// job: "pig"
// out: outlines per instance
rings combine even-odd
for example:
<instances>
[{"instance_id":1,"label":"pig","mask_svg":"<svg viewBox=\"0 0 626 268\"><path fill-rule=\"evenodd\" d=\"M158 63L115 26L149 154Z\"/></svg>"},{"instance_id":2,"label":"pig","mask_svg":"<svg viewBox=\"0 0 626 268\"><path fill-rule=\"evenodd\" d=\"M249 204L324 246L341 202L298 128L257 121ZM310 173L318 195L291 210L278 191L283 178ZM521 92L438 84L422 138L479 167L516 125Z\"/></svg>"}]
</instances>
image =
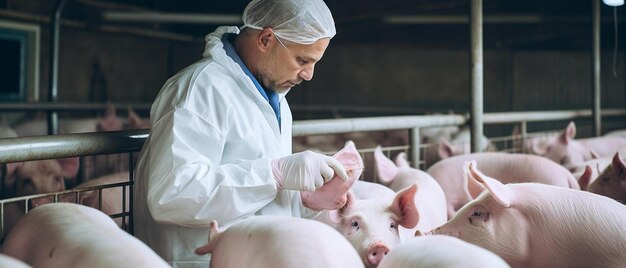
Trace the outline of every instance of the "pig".
<instances>
[{"instance_id":1,"label":"pig","mask_svg":"<svg viewBox=\"0 0 626 268\"><path fill-rule=\"evenodd\" d=\"M65 190L65 182L64 178L75 176L78 171L79 161L75 156L71 158L31 161L16 163L12 163L8 164L6 176L4 178L4 185L8 190L5 197L13 197L55 192L61 191ZM35 207L52 201L52 198L39 198L32 199L30 203L31 207Z\"/></svg>"},{"instance_id":2,"label":"pig","mask_svg":"<svg viewBox=\"0 0 626 268\"><path fill-rule=\"evenodd\" d=\"M556 138L552 139L544 148L536 148L535 150L538 154L554 161L566 167L579 166L584 162L598 157L611 156L617 152L621 148L626 146L626 139L618 137L609 136L581 139L574 139L576 134L576 127L573 121L568 124L566 129Z\"/></svg>"},{"instance_id":3,"label":"pig","mask_svg":"<svg viewBox=\"0 0 626 268\"><path fill-rule=\"evenodd\" d=\"M495 268L506 268L510 267L504 260L495 254L487 250L454 237L443 235L417 236L416 237L398 246L383 259L378 268L412 268L416 267L425 268L445 268L468 267Z\"/></svg>"},{"instance_id":4,"label":"pig","mask_svg":"<svg viewBox=\"0 0 626 268\"><path fill-rule=\"evenodd\" d=\"M617 151L614 156L608 157L601 157L590 160L584 162L578 166L574 166L570 167L570 170L575 177L579 179L579 183L581 190L588 190L588 186L596 180L604 170L612 164L615 155L618 155L622 156L626 155L626 146Z\"/></svg>"},{"instance_id":5,"label":"pig","mask_svg":"<svg viewBox=\"0 0 626 268\"><path fill-rule=\"evenodd\" d=\"M79 196L79 202L80 204L98 209L108 215L114 215L129 211L129 194L130 190L126 187L125 196L121 185L113 187L102 189L102 197L100 197L100 191L96 190L92 191L81 192ZM76 186L77 189L102 185L122 183L129 181L129 172L119 172L121 173L112 174L82 183ZM118 226L123 227L128 226L128 218L125 218L123 221L121 217L114 219ZM124 201L125 199L125 207L123 207ZM100 204L100 198L101 200L101 207Z\"/></svg>"},{"instance_id":6,"label":"pig","mask_svg":"<svg viewBox=\"0 0 626 268\"><path fill-rule=\"evenodd\" d=\"M445 135L440 136L430 141L430 143L424 145L423 151L424 167L429 167L441 160L447 158L458 155L466 154L471 152L470 147L470 130L466 128L454 133L450 138ZM494 151L496 150L495 146L491 143L487 137L483 135L480 142L481 147L481 151Z\"/></svg>"},{"instance_id":7,"label":"pig","mask_svg":"<svg viewBox=\"0 0 626 268\"><path fill-rule=\"evenodd\" d=\"M442 159L439 153L439 145L443 139L447 141L452 140L454 135L460 131L459 126L454 125L452 126L432 127L428 127L420 128L420 144L422 152L422 158L424 163L424 167L428 167Z\"/></svg>"},{"instance_id":8,"label":"pig","mask_svg":"<svg viewBox=\"0 0 626 268\"><path fill-rule=\"evenodd\" d=\"M346 205L337 210L326 210L314 219L323 222L334 228L345 237L356 250L366 267L375 267L392 248L400 243L407 232L416 226L420 218L414 202L414 196L418 187L414 184L396 193L382 185L359 181L354 186L356 193L348 192ZM356 192L360 189L366 189L366 192ZM367 184L361 187L360 184Z\"/></svg>"},{"instance_id":9,"label":"pig","mask_svg":"<svg viewBox=\"0 0 626 268\"><path fill-rule=\"evenodd\" d=\"M575 189L579 189L580 187L575 177L565 168L545 158L539 156L523 154L495 153L475 153L452 157L441 161L430 167L427 171L440 185L445 193L448 210L448 218L450 219L460 208L471 200L471 197L465 192L466 178L463 173L463 165L465 161L474 160L483 167L483 172L488 175L499 179L502 183L521 182L535 182Z\"/></svg>"},{"instance_id":10,"label":"pig","mask_svg":"<svg viewBox=\"0 0 626 268\"><path fill-rule=\"evenodd\" d=\"M318 211L330 209L336 209L342 207L345 203L347 199L347 193L354 183L360 176L363 169L363 161L354 144L352 141L347 141L343 149L333 155L344 167L349 178L345 181L337 176L334 177L328 182L318 189L312 192L308 191L300 191L301 195L302 203L307 207Z\"/></svg>"},{"instance_id":11,"label":"pig","mask_svg":"<svg viewBox=\"0 0 626 268\"><path fill-rule=\"evenodd\" d=\"M21 261L9 256L4 254L0 254L0 267L9 268L29 268L32 267L28 265Z\"/></svg>"},{"instance_id":12,"label":"pig","mask_svg":"<svg viewBox=\"0 0 626 268\"><path fill-rule=\"evenodd\" d=\"M512 132L513 141L512 139L512 145L515 152L534 154L536 155L540 153L534 151L538 148L542 148L545 147L547 143L557 137L558 137L559 133L558 131L539 132L533 133L526 133L523 138L519 125L516 125Z\"/></svg>"},{"instance_id":13,"label":"pig","mask_svg":"<svg viewBox=\"0 0 626 268\"><path fill-rule=\"evenodd\" d=\"M427 173L418 169L412 168L407 161L403 152L396 156L395 164L383 154L381 146L375 149L374 154L379 181L390 188L395 191L399 191L413 184L417 185L417 191L414 197L414 201L419 215L419 221L415 229L422 231L427 231L439 226L447 221L447 206L445 196L441 187L433 177Z\"/></svg>"},{"instance_id":14,"label":"pig","mask_svg":"<svg viewBox=\"0 0 626 268\"><path fill-rule=\"evenodd\" d=\"M626 204L626 165L618 152L613 156L611 165L608 166L594 181L590 183L587 189L590 192L605 196L612 198L621 203Z\"/></svg>"},{"instance_id":15,"label":"pig","mask_svg":"<svg viewBox=\"0 0 626 268\"><path fill-rule=\"evenodd\" d=\"M470 130L466 128L457 133L449 143L446 139L440 139L439 144L438 151L440 159L443 159L458 155L466 154L471 152L470 143L471 139L471 135ZM482 135L480 141L480 150L483 152L490 152L496 150L495 146L492 144L486 136Z\"/></svg>"},{"instance_id":16,"label":"pig","mask_svg":"<svg viewBox=\"0 0 626 268\"><path fill-rule=\"evenodd\" d=\"M57 192L65 190L64 177L73 177L78 171L78 158L70 158L50 160L44 160L10 163L6 164L6 172L3 177L3 199L15 197L46 193ZM4 204L4 220L2 230L4 235L11 230L18 220L24 215L26 208L24 202L9 202ZM55 201L53 197L42 197L28 200L29 209L35 207Z\"/></svg>"},{"instance_id":17,"label":"pig","mask_svg":"<svg viewBox=\"0 0 626 268\"><path fill-rule=\"evenodd\" d=\"M466 190L475 199L463 207L451 221L426 234L444 234L456 237L489 250L501 257L513 267L626 267L626 230L624 226L626 219L626 207L612 199L589 192L536 183L512 183L505 185L479 171L475 162L468 162L463 166L467 179Z\"/></svg>"},{"instance_id":18,"label":"pig","mask_svg":"<svg viewBox=\"0 0 626 268\"><path fill-rule=\"evenodd\" d=\"M312 268L323 267L328 268L363 267L358 255L352 246L337 232L325 224L308 219L279 216L254 216L234 224L224 231L220 230L216 221L211 222L208 244L198 247L194 253L201 255L211 253L210 267L217 268L240 267L275 268L308 267Z\"/></svg>"},{"instance_id":19,"label":"pig","mask_svg":"<svg viewBox=\"0 0 626 268\"><path fill-rule=\"evenodd\" d=\"M169 267L166 262L147 246L137 239L119 228L112 219L100 211L86 206L68 203L52 203L37 207L24 216L7 236L3 244L2 253L18 259L34 267L66 268L77 267L103 268L107 267Z\"/></svg>"}]
</instances>

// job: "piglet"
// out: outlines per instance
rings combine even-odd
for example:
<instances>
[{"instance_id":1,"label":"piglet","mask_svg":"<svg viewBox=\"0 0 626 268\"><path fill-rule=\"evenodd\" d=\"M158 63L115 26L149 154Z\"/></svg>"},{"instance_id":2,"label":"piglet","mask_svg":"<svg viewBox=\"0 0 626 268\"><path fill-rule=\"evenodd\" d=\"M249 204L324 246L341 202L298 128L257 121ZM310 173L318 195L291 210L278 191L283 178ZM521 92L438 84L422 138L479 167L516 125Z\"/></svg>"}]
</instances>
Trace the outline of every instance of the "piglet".
<instances>
[{"instance_id":1,"label":"piglet","mask_svg":"<svg viewBox=\"0 0 626 268\"><path fill-rule=\"evenodd\" d=\"M626 206L606 197L587 192L537 183L512 183L505 185L477 170L476 162L467 162L464 167L467 179L466 191L475 199L463 207L453 219L428 234L447 234L477 245L493 252L501 257L513 267L626 267L626 230L623 225L626 221Z\"/></svg>"},{"instance_id":2,"label":"piglet","mask_svg":"<svg viewBox=\"0 0 626 268\"><path fill-rule=\"evenodd\" d=\"M363 170L363 161L356 148L355 144L351 141L347 141L343 149L333 155L344 167L349 178L345 181L337 176L333 177L330 181L326 183L321 187L313 192L307 191L300 191L302 202L306 207L319 211L329 209L336 209L342 207L346 201L346 194L351 187L360 176Z\"/></svg>"},{"instance_id":3,"label":"piglet","mask_svg":"<svg viewBox=\"0 0 626 268\"><path fill-rule=\"evenodd\" d=\"M509 266L504 260L495 254L487 250L454 237L442 235L432 235L426 236L416 237L398 246L383 259L378 268L412 268L416 267L425 268L445 268L468 267L495 268L508 268Z\"/></svg>"},{"instance_id":4,"label":"piglet","mask_svg":"<svg viewBox=\"0 0 626 268\"><path fill-rule=\"evenodd\" d=\"M244 267L269 268L289 268L293 267L312 268L324 267L326 268L363 267L358 255L349 243L337 232L325 224L311 220L300 218L277 216L253 216L237 223L223 231L219 229L216 221L212 221L209 233L209 243L197 248L195 253L199 255L211 253L210 267L217 268Z\"/></svg>"},{"instance_id":5,"label":"piglet","mask_svg":"<svg viewBox=\"0 0 626 268\"><path fill-rule=\"evenodd\" d=\"M414 184L396 193L382 185L357 180L353 188L354 192L348 192L346 204L338 210L325 211L314 219L327 223L341 233L353 245L366 267L375 267L391 249L402 241L401 235L405 235L408 231L416 226L420 216L415 206L414 197L418 187Z\"/></svg>"},{"instance_id":6,"label":"piglet","mask_svg":"<svg viewBox=\"0 0 626 268\"><path fill-rule=\"evenodd\" d=\"M396 158L395 164L383 154L381 147L376 147L374 154L379 181L395 191L399 191L408 187L414 184L417 186L417 191L414 197L415 204L420 217L417 225L414 229L422 231L427 231L439 226L447 221L447 208L445 196L441 187L433 177L425 172L411 167L407 161L404 153L400 153Z\"/></svg>"},{"instance_id":7,"label":"piglet","mask_svg":"<svg viewBox=\"0 0 626 268\"><path fill-rule=\"evenodd\" d=\"M119 228L112 219L100 211L86 206L68 203L52 203L37 207L24 216L7 236L3 244L2 253L18 259L34 267L64 268L81 267L99 268L120 267L169 267L166 262L147 246L134 237Z\"/></svg>"},{"instance_id":8,"label":"piglet","mask_svg":"<svg viewBox=\"0 0 626 268\"><path fill-rule=\"evenodd\" d=\"M576 189L580 188L576 178L565 168L545 158L539 156L523 154L491 153L475 153L457 156L442 160L428 169L427 173L434 177L443 189L446 197L448 209L448 216L449 220L464 205L472 199L465 190L467 182L463 172L463 166L464 162L472 160L476 161L482 168L484 173L490 176L497 178L503 183L520 182L535 182Z\"/></svg>"}]
</instances>

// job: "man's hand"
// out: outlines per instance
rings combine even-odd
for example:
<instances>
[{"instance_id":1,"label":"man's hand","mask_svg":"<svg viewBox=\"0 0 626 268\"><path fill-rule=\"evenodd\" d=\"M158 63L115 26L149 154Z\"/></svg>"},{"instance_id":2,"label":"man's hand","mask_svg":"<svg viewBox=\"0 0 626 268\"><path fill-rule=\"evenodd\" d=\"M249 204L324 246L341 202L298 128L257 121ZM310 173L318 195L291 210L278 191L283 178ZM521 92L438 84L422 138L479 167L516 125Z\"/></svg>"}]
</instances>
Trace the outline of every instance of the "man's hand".
<instances>
[{"instance_id":1,"label":"man's hand","mask_svg":"<svg viewBox=\"0 0 626 268\"><path fill-rule=\"evenodd\" d=\"M343 165L338 161L332 157L310 151L299 152L282 158L276 159L271 162L273 174L276 181L280 188L292 190L310 191L314 191L336 176L345 181L348 177Z\"/></svg>"}]
</instances>

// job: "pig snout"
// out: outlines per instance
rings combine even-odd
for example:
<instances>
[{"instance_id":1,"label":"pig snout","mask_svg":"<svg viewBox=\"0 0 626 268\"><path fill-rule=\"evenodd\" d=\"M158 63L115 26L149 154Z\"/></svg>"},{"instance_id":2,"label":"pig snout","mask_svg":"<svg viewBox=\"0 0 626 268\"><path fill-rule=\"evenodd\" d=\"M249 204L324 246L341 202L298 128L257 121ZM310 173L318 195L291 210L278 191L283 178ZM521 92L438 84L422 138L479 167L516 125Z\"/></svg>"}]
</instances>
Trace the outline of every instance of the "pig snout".
<instances>
[{"instance_id":1,"label":"pig snout","mask_svg":"<svg viewBox=\"0 0 626 268\"><path fill-rule=\"evenodd\" d=\"M372 265L377 266L382 260L385 255L390 251L388 247L385 245L381 243L374 243L367 251L367 260L370 265Z\"/></svg>"}]
</instances>

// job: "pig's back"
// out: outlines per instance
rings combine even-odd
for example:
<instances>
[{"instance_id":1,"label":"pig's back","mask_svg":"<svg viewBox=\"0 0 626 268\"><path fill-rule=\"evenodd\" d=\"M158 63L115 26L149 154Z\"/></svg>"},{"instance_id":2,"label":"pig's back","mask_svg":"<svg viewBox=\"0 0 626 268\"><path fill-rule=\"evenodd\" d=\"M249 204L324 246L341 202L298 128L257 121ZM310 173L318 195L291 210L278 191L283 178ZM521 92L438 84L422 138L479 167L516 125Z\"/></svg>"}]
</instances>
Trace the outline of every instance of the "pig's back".
<instances>
[{"instance_id":1,"label":"pig's back","mask_svg":"<svg viewBox=\"0 0 626 268\"><path fill-rule=\"evenodd\" d=\"M167 267L166 263L144 244L118 227L110 217L95 209L80 205L68 203L52 203L35 208L23 217L8 235L3 245L3 252L26 262L35 267L88 267L92 268L107 267Z\"/></svg>"},{"instance_id":2,"label":"pig's back","mask_svg":"<svg viewBox=\"0 0 626 268\"><path fill-rule=\"evenodd\" d=\"M514 193L520 208L529 218L529 222L534 223L531 227L534 231L533 237L540 237L545 238L530 248L534 251L531 255L536 257L536 262L549 263L562 267L626 267L626 230L623 225L626 221L626 206L609 198L588 192L535 183L509 184ZM561 254L557 256L548 255L554 252ZM554 248L561 249L555 252Z\"/></svg>"},{"instance_id":3,"label":"pig's back","mask_svg":"<svg viewBox=\"0 0 626 268\"><path fill-rule=\"evenodd\" d=\"M364 267L357 253L350 243L334 229L323 223L311 220L299 218L276 216L253 216L228 228L221 236L212 254L211 267L242 267L277 268L300 267L310 268L323 267L333 268L348 267Z\"/></svg>"},{"instance_id":4,"label":"pig's back","mask_svg":"<svg viewBox=\"0 0 626 268\"><path fill-rule=\"evenodd\" d=\"M386 256L378 267L381 268L403 268L426 267L432 268L439 267L478 267L501 268L508 268L509 266L504 260L495 254L487 250L454 237L445 235L429 235L416 237L395 248Z\"/></svg>"},{"instance_id":5,"label":"pig's back","mask_svg":"<svg viewBox=\"0 0 626 268\"><path fill-rule=\"evenodd\" d=\"M521 154L497 153L475 153L452 157L441 161L431 167L428 171L444 188L448 188L454 184L458 189L463 187L462 181L464 176L462 167L465 162L473 160L477 162L477 166L486 175L499 180L503 183L520 182L534 182L564 187L568 188L579 189L578 183L572 174L565 168L550 160L540 156Z\"/></svg>"}]
</instances>

